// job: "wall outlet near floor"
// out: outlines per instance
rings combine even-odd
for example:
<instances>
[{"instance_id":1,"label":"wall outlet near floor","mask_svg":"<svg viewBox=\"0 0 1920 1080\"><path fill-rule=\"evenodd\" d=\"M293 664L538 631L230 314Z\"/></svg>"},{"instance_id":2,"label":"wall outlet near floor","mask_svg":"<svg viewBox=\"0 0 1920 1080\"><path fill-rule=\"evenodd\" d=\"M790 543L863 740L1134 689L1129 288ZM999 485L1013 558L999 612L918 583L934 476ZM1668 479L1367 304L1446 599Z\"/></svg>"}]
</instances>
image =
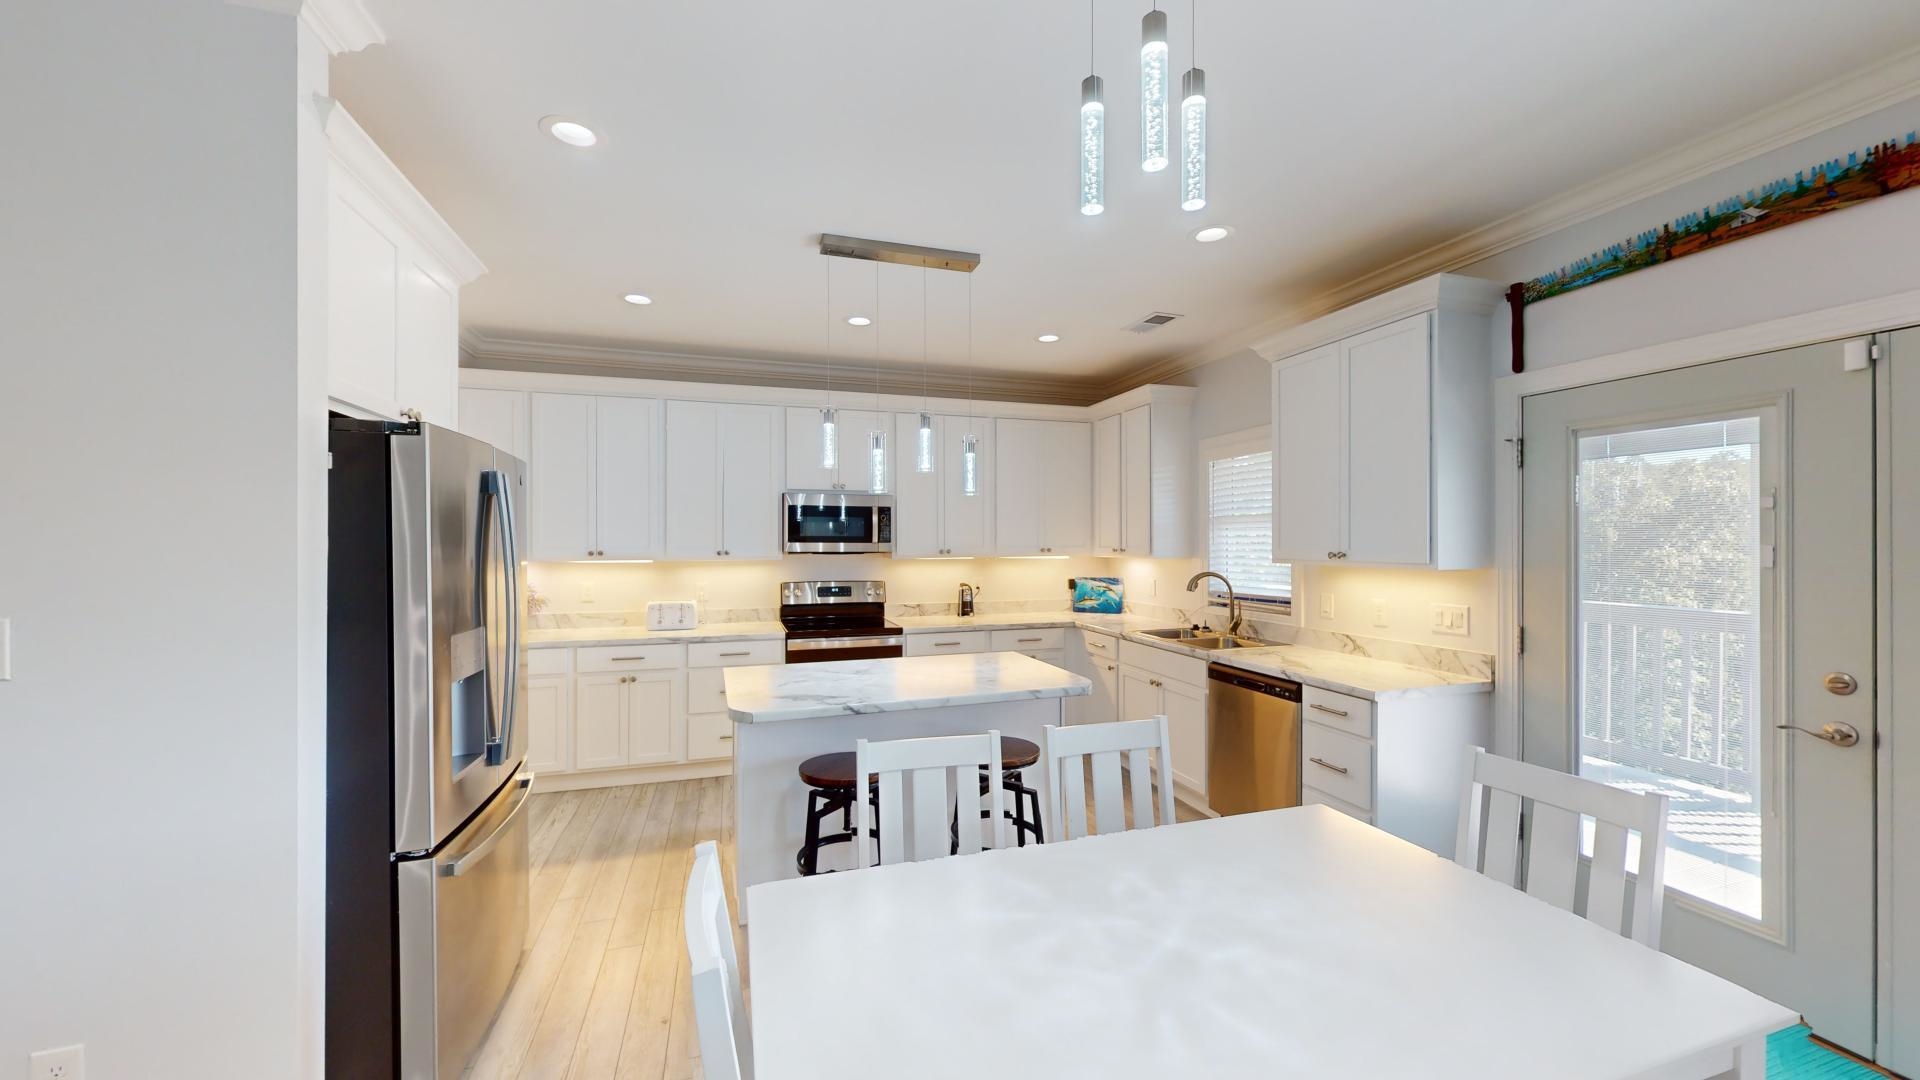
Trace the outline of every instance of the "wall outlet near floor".
<instances>
[{"instance_id":1,"label":"wall outlet near floor","mask_svg":"<svg viewBox=\"0 0 1920 1080\"><path fill-rule=\"evenodd\" d=\"M1387 614L1387 607L1386 602L1383 598L1375 597L1370 600L1370 610L1372 625L1376 627L1385 627L1389 625Z\"/></svg>"},{"instance_id":2,"label":"wall outlet near floor","mask_svg":"<svg viewBox=\"0 0 1920 1080\"><path fill-rule=\"evenodd\" d=\"M1323 592L1319 598L1319 617L1326 620L1333 620L1335 609L1333 595L1329 592Z\"/></svg>"},{"instance_id":3,"label":"wall outlet near floor","mask_svg":"<svg viewBox=\"0 0 1920 1080\"><path fill-rule=\"evenodd\" d=\"M32 1053L29 1062L29 1080L84 1080L84 1045L75 1045Z\"/></svg>"},{"instance_id":4,"label":"wall outlet near floor","mask_svg":"<svg viewBox=\"0 0 1920 1080\"><path fill-rule=\"evenodd\" d=\"M1434 633L1458 636L1468 636L1470 632L1469 620L1470 608L1466 605L1442 604L1433 604L1432 609L1432 629Z\"/></svg>"}]
</instances>

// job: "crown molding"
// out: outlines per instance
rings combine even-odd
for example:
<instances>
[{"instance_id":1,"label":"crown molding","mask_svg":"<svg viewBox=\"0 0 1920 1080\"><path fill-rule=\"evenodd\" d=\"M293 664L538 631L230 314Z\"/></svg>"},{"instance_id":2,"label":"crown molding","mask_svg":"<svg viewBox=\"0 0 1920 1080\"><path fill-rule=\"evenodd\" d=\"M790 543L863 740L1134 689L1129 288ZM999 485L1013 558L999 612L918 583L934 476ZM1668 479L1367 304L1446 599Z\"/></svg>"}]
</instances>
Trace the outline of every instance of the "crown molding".
<instances>
[{"instance_id":1,"label":"crown molding","mask_svg":"<svg viewBox=\"0 0 1920 1080\"><path fill-rule=\"evenodd\" d=\"M325 130L332 159L363 184L446 269L456 286L465 285L486 272L486 266L337 100L324 110Z\"/></svg>"},{"instance_id":2,"label":"crown molding","mask_svg":"<svg viewBox=\"0 0 1920 1080\"><path fill-rule=\"evenodd\" d=\"M608 342L539 340L513 337L479 328L467 328L461 338L463 368L619 377L694 383L747 385L826 390L830 385L854 393L875 392L876 380L873 368L810 357L749 357L669 351ZM881 368L876 392L911 397L928 396L1086 406L1107 398L1108 379L1032 376L999 371L968 371L964 368L930 367L924 376L918 366Z\"/></svg>"},{"instance_id":3,"label":"crown molding","mask_svg":"<svg viewBox=\"0 0 1920 1080\"><path fill-rule=\"evenodd\" d=\"M300 4L299 17L333 56L386 42L384 31L360 0L305 0Z\"/></svg>"},{"instance_id":4,"label":"crown molding","mask_svg":"<svg viewBox=\"0 0 1920 1080\"><path fill-rule=\"evenodd\" d=\"M1242 331L1129 374L1114 384L1114 392L1165 380L1282 335L1288 329L1384 291L1438 273L1456 270L1898 103L1920 96L1920 47L1895 54L1884 61L1820 85L1734 123L1404 258L1298 303Z\"/></svg>"}]
</instances>

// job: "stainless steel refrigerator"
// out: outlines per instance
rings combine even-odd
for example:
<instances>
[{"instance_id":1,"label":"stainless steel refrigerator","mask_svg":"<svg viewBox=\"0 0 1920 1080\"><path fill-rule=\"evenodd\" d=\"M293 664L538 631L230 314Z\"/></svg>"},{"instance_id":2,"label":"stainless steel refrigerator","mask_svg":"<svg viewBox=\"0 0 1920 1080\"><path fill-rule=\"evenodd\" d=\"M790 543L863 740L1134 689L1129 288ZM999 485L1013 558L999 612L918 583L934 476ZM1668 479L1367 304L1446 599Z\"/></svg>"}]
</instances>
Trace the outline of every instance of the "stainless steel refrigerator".
<instances>
[{"instance_id":1,"label":"stainless steel refrigerator","mask_svg":"<svg viewBox=\"0 0 1920 1080\"><path fill-rule=\"evenodd\" d=\"M525 463L483 442L435 425L333 418L330 435L326 1072L331 1077L445 1080L459 1076L488 1030L524 953L529 904L526 748L521 552L525 550Z\"/></svg>"}]
</instances>

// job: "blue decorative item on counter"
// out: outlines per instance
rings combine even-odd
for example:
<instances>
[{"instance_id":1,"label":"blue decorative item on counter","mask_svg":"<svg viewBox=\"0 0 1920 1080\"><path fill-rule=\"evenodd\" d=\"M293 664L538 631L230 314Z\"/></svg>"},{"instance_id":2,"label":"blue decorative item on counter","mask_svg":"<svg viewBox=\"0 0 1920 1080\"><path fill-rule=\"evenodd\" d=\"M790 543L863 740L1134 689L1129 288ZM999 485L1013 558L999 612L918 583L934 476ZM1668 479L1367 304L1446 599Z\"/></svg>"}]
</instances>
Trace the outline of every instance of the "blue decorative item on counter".
<instances>
[{"instance_id":1,"label":"blue decorative item on counter","mask_svg":"<svg viewBox=\"0 0 1920 1080\"><path fill-rule=\"evenodd\" d=\"M1073 612L1090 613L1117 614L1123 612L1124 587L1122 578L1113 577L1078 577L1071 580L1071 608Z\"/></svg>"}]
</instances>

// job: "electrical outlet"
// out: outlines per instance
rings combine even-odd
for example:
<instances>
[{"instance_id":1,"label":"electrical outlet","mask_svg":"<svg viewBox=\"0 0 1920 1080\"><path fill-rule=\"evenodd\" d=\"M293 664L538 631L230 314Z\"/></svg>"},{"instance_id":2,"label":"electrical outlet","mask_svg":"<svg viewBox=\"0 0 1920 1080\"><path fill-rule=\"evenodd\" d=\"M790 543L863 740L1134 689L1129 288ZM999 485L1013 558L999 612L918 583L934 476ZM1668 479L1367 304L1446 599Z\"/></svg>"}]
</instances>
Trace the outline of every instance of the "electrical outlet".
<instances>
[{"instance_id":1,"label":"electrical outlet","mask_svg":"<svg viewBox=\"0 0 1920 1080\"><path fill-rule=\"evenodd\" d=\"M1319 614L1322 619L1330 620L1334 618L1335 609L1333 593L1323 592L1319 598Z\"/></svg>"},{"instance_id":2,"label":"electrical outlet","mask_svg":"<svg viewBox=\"0 0 1920 1080\"><path fill-rule=\"evenodd\" d=\"M1376 597L1371 599L1370 605L1372 625L1376 627L1388 627L1387 604L1383 598Z\"/></svg>"},{"instance_id":3,"label":"electrical outlet","mask_svg":"<svg viewBox=\"0 0 1920 1080\"><path fill-rule=\"evenodd\" d=\"M30 1056L29 1080L84 1080L84 1045L75 1045L36 1052Z\"/></svg>"},{"instance_id":4,"label":"electrical outlet","mask_svg":"<svg viewBox=\"0 0 1920 1080\"><path fill-rule=\"evenodd\" d=\"M705 604L708 599L708 587L706 582L698 582L696 589L696 599L700 604Z\"/></svg>"},{"instance_id":5,"label":"electrical outlet","mask_svg":"<svg viewBox=\"0 0 1920 1080\"><path fill-rule=\"evenodd\" d=\"M591 604L595 602L595 592L592 582L583 582L580 588L580 602L584 604Z\"/></svg>"},{"instance_id":6,"label":"electrical outlet","mask_svg":"<svg viewBox=\"0 0 1920 1080\"><path fill-rule=\"evenodd\" d=\"M1466 605L1442 604L1434 604L1431 609L1432 613L1432 629L1435 633L1456 636L1470 636L1470 608Z\"/></svg>"}]
</instances>

